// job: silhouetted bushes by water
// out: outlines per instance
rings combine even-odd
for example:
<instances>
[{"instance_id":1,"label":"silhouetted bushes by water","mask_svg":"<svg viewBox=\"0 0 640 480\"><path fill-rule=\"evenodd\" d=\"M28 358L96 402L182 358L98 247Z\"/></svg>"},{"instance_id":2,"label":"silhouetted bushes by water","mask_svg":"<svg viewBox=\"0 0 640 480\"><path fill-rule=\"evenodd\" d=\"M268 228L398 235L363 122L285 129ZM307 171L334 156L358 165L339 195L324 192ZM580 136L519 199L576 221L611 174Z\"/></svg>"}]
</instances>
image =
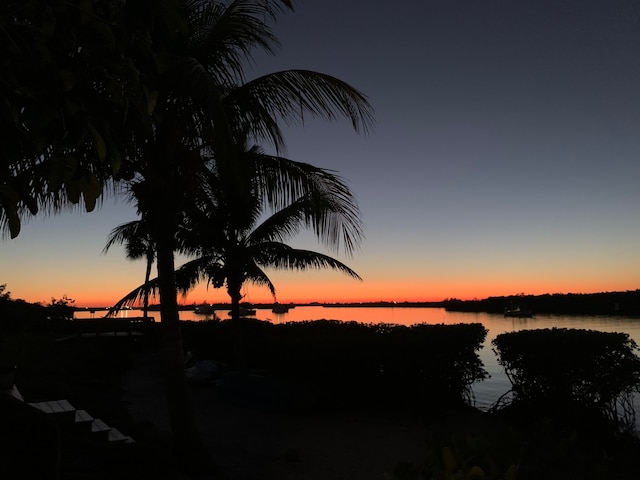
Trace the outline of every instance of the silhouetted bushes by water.
<instances>
[{"instance_id":1,"label":"silhouetted bushes by water","mask_svg":"<svg viewBox=\"0 0 640 480\"><path fill-rule=\"evenodd\" d=\"M546 415L566 422L586 416L592 421L601 418L605 423L622 430L634 430L635 418L631 396L640 388L640 359L636 354L637 344L625 333L610 332L576 329L553 328L549 329L525 330L500 334L493 341L499 361L512 385L512 389L497 405L498 409L514 406Z\"/></svg>"},{"instance_id":2,"label":"silhouetted bushes by water","mask_svg":"<svg viewBox=\"0 0 640 480\"><path fill-rule=\"evenodd\" d=\"M573 294L515 295L511 296L491 297L479 300L468 300L448 299L443 302L444 307L450 311L502 313L507 309L518 308L530 310L538 314L609 315L640 315L640 290L621 292L608 292L588 294Z\"/></svg>"},{"instance_id":3,"label":"silhouetted bushes by water","mask_svg":"<svg viewBox=\"0 0 640 480\"><path fill-rule=\"evenodd\" d=\"M417 409L437 406L456 407L472 402L471 384L487 376L478 354L488 331L480 324L399 326L393 325L373 325L325 320L280 324L244 319L242 327L247 368L262 370L285 380L304 384L312 388L328 407L380 405ZM206 322L186 322L183 326L185 344L198 358L210 358L225 362L233 358L231 321L210 321Z\"/></svg>"},{"instance_id":4,"label":"silhouetted bushes by water","mask_svg":"<svg viewBox=\"0 0 640 480\"><path fill-rule=\"evenodd\" d=\"M389 476L390 480L455 479L509 479L513 480L564 479L596 480L613 478L630 480L638 478L640 463L640 446L634 432L634 416L630 397L640 384L640 359L635 355L636 345L626 334L556 328L511 332L498 335L493 343L500 362L512 383L512 391L488 413L472 412L447 418L441 428L428 429L426 457L423 463L400 463Z\"/></svg>"}]
</instances>

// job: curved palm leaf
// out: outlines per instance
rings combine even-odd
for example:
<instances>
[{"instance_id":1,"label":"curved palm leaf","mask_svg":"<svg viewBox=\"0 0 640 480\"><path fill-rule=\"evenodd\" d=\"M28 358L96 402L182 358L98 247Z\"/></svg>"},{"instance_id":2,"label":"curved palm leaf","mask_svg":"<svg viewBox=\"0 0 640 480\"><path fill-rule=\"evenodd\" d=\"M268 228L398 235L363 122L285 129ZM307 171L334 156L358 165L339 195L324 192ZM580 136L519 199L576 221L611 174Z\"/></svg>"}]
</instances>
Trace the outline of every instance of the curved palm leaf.
<instances>
[{"instance_id":1,"label":"curved palm leaf","mask_svg":"<svg viewBox=\"0 0 640 480\"><path fill-rule=\"evenodd\" d=\"M218 85L229 85L242 80L247 61L251 60L253 51L256 47L273 54L279 44L266 20L275 18L284 6L291 8L290 2L281 0L270 0L258 2L251 0L237 0L227 4L203 0L186 1L191 29L190 42L190 50L193 56L199 59L207 68L208 73L217 80Z\"/></svg>"},{"instance_id":2,"label":"curved palm leaf","mask_svg":"<svg viewBox=\"0 0 640 480\"><path fill-rule=\"evenodd\" d=\"M255 261L250 261L246 266L245 272L247 281L248 281L255 285L260 286L267 287L275 301L276 295L276 290L275 286L271 281L266 273Z\"/></svg>"},{"instance_id":3,"label":"curved palm leaf","mask_svg":"<svg viewBox=\"0 0 640 480\"><path fill-rule=\"evenodd\" d=\"M334 247L340 243L344 243L346 252L351 253L361 240L362 234L356 206L346 205L325 192L311 193L297 200L288 206L274 213L261 224L254 229L250 236L250 244L266 240L286 241L298 233L304 228L312 228L317 237L329 247Z\"/></svg>"},{"instance_id":4,"label":"curved palm leaf","mask_svg":"<svg viewBox=\"0 0 640 480\"><path fill-rule=\"evenodd\" d=\"M107 238L107 241L102 253L106 253L113 246L117 244L124 245L128 258L133 259L138 259L147 256L148 252L154 248L146 222L139 220L135 220L120 225L111 230Z\"/></svg>"},{"instance_id":5,"label":"curved palm leaf","mask_svg":"<svg viewBox=\"0 0 640 480\"><path fill-rule=\"evenodd\" d=\"M158 278L154 278L145 284L138 286L115 303L107 312L106 317L111 316L116 314L125 307L131 307L136 305L143 301L145 297L148 298L158 298L159 294Z\"/></svg>"},{"instance_id":6,"label":"curved palm leaf","mask_svg":"<svg viewBox=\"0 0 640 480\"><path fill-rule=\"evenodd\" d=\"M317 238L330 248L339 249L342 245L347 253L352 253L363 238L363 232L359 209L352 193L344 180L331 171L281 157L264 154L260 149L253 147L239 157L240 161L233 164L217 159L212 177L217 177L217 182L227 186L226 191L223 186L218 193L223 195L226 202L236 202L245 206L245 212L236 212L235 216L251 222L245 225L255 228L255 223L262 214L265 206L276 210L275 216L270 222L273 226L279 222L293 227L293 218L303 221L298 227L312 228ZM285 216L293 215L295 209L296 214L284 223ZM239 189L243 177L246 185ZM215 210L215 205L210 205L210 210ZM290 233L298 233L294 228Z\"/></svg>"},{"instance_id":7,"label":"curved palm leaf","mask_svg":"<svg viewBox=\"0 0 640 480\"><path fill-rule=\"evenodd\" d=\"M249 247L248 252L254 258L256 263L268 267L279 269L295 270L299 271L325 269L328 268L336 270L358 280L362 280L358 274L346 265L334 258L327 255L312 251L293 248L285 244L278 242L265 242Z\"/></svg>"},{"instance_id":8,"label":"curved palm leaf","mask_svg":"<svg viewBox=\"0 0 640 480\"><path fill-rule=\"evenodd\" d=\"M156 277L135 288L115 303L107 312L107 316L114 315L124 308L135 306L148 299L159 299L160 293L160 286L159 279ZM207 278L204 273L195 275L193 269L194 265L187 266L187 263L175 271L176 279L176 283L178 286L178 292L185 295L197 285L201 281ZM198 262L187 262L196 264Z\"/></svg>"},{"instance_id":9,"label":"curved palm leaf","mask_svg":"<svg viewBox=\"0 0 640 480\"><path fill-rule=\"evenodd\" d=\"M258 140L265 139L271 142L278 148L283 146L281 142L282 134L274 119L281 119L287 124L301 123L306 112L329 120L336 120L339 115L349 119L356 132L368 132L373 126L373 110L365 95L345 82L329 75L307 70L288 70L264 75L234 88L224 98L224 104L229 116L235 119L235 125L242 131L250 130Z\"/></svg>"}]
</instances>

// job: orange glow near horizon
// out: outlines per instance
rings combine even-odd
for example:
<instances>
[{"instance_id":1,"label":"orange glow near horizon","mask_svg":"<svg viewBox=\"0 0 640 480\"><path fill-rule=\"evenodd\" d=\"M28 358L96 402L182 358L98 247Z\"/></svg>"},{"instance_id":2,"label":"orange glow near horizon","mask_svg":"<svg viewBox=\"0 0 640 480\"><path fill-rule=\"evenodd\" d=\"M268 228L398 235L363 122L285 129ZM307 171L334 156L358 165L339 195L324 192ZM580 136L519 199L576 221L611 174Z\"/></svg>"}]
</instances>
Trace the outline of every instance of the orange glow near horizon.
<instances>
[{"instance_id":1,"label":"orange glow near horizon","mask_svg":"<svg viewBox=\"0 0 640 480\"><path fill-rule=\"evenodd\" d=\"M319 302L323 303L358 302L420 302L439 301L449 298L457 298L463 300L479 299L496 296L505 296L521 294L534 295L561 293L594 293L608 291L624 291L637 289L638 285L615 284L605 285L575 284L571 286L560 283L520 284L516 285L489 281L480 285L469 282L464 284L399 282L394 283L376 282L357 282L340 279L334 282L310 283L276 283L277 291L277 300L281 303L302 303ZM6 285L12 297L30 302L47 304L54 298L61 298L64 294L75 300L75 305L79 307L107 307L112 305L131 289L113 287L96 289L90 285L82 285L82 289L75 287L73 291L48 293L50 288L44 289L40 286L29 291L21 291ZM185 305L204 303L229 303L229 298L225 289L208 289L203 285L198 287L186 297L178 296L178 303ZM275 301L267 289L250 286L244 290L245 301L255 303L270 303ZM150 303L158 303L158 298L153 298Z\"/></svg>"}]
</instances>

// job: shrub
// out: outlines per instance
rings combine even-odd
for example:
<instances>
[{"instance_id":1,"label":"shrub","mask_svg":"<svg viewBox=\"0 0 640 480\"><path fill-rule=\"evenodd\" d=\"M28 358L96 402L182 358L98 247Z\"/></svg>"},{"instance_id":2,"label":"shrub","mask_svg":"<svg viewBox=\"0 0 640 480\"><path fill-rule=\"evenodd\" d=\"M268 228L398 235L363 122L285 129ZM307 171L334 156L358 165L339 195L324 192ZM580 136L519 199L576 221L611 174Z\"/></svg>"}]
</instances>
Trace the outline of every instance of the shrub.
<instances>
[{"instance_id":1,"label":"shrub","mask_svg":"<svg viewBox=\"0 0 640 480\"><path fill-rule=\"evenodd\" d=\"M471 386L476 381L484 379L487 375L478 354L487 332L481 324L399 326L395 325L375 325L327 320L275 324L247 319L242 325L247 367L264 370L286 379L306 383L323 392L335 403L399 405L415 408L438 406L454 407L473 402ZM185 344L198 356L228 362L231 357L228 321L184 325Z\"/></svg>"},{"instance_id":2,"label":"shrub","mask_svg":"<svg viewBox=\"0 0 640 480\"><path fill-rule=\"evenodd\" d=\"M385 480L514 480L518 478L523 448L522 438L515 431L504 429L500 431L482 432L474 432L464 431L453 433L444 438L433 434L427 437L427 452L425 460L422 464L407 462L397 463L392 472L385 475Z\"/></svg>"},{"instance_id":3,"label":"shrub","mask_svg":"<svg viewBox=\"0 0 640 480\"><path fill-rule=\"evenodd\" d=\"M635 425L635 416L632 403L632 396L640 384L640 359L635 353L638 345L625 333L612 333L578 329L551 329L527 330L499 334L493 342L499 361L512 384L512 391L495 405L496 410L510 404L531 405L548 413L555 411L560 415L590 412L602 416L605 420L625 429L633 429Z\"/></svg>"}]
</instances>

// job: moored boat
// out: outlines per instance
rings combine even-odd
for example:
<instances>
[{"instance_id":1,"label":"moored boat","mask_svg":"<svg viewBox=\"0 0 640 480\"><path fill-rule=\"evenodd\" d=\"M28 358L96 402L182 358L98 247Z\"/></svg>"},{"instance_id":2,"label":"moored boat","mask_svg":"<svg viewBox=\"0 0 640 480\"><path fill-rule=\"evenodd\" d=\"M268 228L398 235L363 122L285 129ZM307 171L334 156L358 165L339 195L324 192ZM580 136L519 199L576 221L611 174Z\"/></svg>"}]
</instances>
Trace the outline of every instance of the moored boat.
<instances>
[{"instance_id":1,"label":"moored boat","mask_svg":"<svg viewBox=\"0 0 640 480\"><path fill-rule=\"evenodd\" d=\"M213 305L205 304L199 304L201 305L197 305L194 309L194 313L199 314L212 314L216 311Z\"/></svg>"},{"instance_id":2,"label":"moored boat","mask_svg":"<svg viewBox=\"0 0 640 480\"><path fill-rule=\"evenodd\" d=\"M504 314L505 317L522 318L529 318L533 317L533 312L530 310L526 309L522 309L518 307L519 308L509 309L505 309Z\"/></svg>"},{"instance_id":3,"label":"moored boat","mask_svg":"<svg viewBox=\"0 0 640 480\"><path fill-rule=\"evenodd\" d=\"M277 304L277 303L273 305L272 310L273 313L278 313L283 314L281 313L286 313L289 311L290 307L289 305Z\"/></svg>"},{"instance_id":4,"label":"moored boat","mask_svg":"<svg viewBox=\"0 0 640 480\"><path fill-rule=\"evenodd\" d=\"M254 316L256 315L256 311L254 308L250 307L244 307L240 306L239 313L241 317L246 316ZM233 313L234 312L230 311L229 310L228 314L230 317Z\"/></svg>"}]
</instances>

